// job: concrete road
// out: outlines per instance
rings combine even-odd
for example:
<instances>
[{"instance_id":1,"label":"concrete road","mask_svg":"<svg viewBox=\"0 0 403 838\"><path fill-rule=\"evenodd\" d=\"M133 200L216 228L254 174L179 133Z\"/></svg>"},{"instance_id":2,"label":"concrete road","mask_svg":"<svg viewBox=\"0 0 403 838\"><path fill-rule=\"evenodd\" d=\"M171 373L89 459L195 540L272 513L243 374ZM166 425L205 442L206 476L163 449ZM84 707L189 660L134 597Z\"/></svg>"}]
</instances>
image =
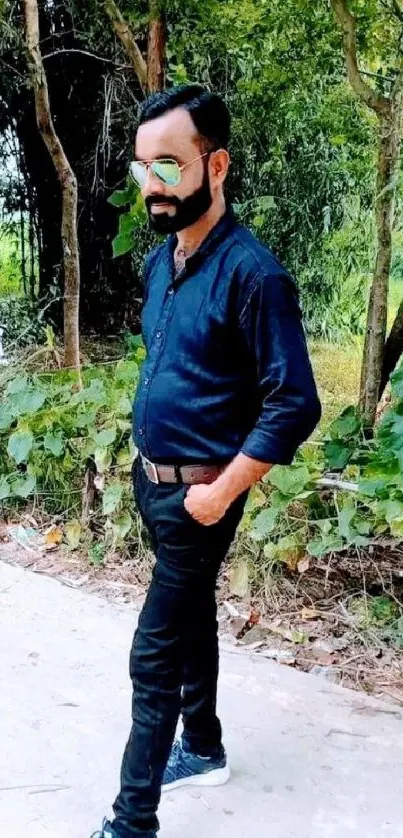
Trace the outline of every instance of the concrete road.
<instances>
[{"instance_id":1,"label":"concrete road","mask_svg":"<svg viewBox=\"0 0 403 838\"><path fill-rule=\"evenodd\" d=\"M161 838L345 838L355 835L364 838L403 838L403 726L400 708L370 700L321 680L251 656L223 652L220 685L220 711L234 776L228 785L219 789L182 790L166 795L160 808ZM87 838L100 824L116 794L120 761L130 724L130 684L128 678L128 655L135 619L130 607L113 605L101 599L60 585L57 581L0 563L0 835L14 838Z\"/></svg>"}]
</instances>

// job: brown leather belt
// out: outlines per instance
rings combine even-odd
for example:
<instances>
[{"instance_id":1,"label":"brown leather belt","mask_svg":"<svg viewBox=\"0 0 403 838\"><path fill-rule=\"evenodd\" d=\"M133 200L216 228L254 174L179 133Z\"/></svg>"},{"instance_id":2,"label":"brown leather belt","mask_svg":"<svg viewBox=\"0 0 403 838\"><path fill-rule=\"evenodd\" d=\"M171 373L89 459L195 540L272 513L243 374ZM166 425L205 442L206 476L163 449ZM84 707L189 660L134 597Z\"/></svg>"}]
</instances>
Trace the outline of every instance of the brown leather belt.
<instances>
[{"instance_id":1,"label":"brown leather belt","mask_svg":"<svg viewBox=\"0 0 403 838\"><path fill-rule=\"evenodd\" d=\"M193 484L204 483L208 484L213 482L225 468L227 464L221 465L188 465L182 466L162 465L154 464L140 453L140 461L147 476L150 481L157 484L161 482L168 483L176 483Z\"/></svg>"}]
</instances>

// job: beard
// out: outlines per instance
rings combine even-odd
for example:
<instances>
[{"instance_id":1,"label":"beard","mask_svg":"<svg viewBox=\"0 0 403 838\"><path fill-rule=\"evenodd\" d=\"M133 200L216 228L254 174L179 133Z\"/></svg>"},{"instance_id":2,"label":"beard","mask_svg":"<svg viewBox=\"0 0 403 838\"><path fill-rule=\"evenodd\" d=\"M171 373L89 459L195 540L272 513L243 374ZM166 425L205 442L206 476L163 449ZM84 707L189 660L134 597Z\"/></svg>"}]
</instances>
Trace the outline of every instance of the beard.
<instances>
[{"instance_id":1,"label":"beard","mask_svg":"<svg viewBox=\"0 0 403 838\"><path fill-rule=\"evenodd\" d=\"M148 195L145 202L148 213L150 224L157 233L163 234L176 233L196 223L208 210L212 203L212 198L207 167L205 167L202 184L191 194L183 199L174 196L170 196L166 198L161 195ZM152 206L158 204L169 204L176 209L175 213L171 215L167 212L163 212L154 214L151 211Z\"/></svg>"}]
</instances>

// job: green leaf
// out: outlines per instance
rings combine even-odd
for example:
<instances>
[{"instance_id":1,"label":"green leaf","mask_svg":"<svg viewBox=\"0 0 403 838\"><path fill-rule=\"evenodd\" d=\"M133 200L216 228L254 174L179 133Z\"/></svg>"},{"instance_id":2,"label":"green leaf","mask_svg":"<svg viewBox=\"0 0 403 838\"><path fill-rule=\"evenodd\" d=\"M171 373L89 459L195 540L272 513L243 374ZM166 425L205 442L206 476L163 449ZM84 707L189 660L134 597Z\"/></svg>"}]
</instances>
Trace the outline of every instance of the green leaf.
<instances>
[{"instance_id":1,"label":"green leaf","mask_svg":"<svg viewBox=\"0 0 403 838\"><path fill-rule=\"evenodd\" d=\"M104 382L98 378L93 378L90 383L89 386L73 394L70 401L70 406L82 403L87 403L97 405L103 405L106 401L106 392Z\"/></svg>"},{"instance_id":2,"label":"green leaf","mask_svg":"<svg viewBox=\"0 0 403 838\"><path fill-rule=\"evenodd\" d=\"M64 443L63 438L61 433L56 433L48 432L44 438L44 448L51 451L55 457L60 457L64 450Z\"/></svg>"},{"instance_id":3,"label":"green leaf","mask_svg":"<svg viewBox=\"0 0 403 838\"><path fill-rule=\"evenodd\" d=\"M11 494L11 490L10 485L7 479L4 475L0 475L0 501L7 499Z\"/></svg>"},{"instance_id":4,"label":"green leaf","mask_svg":"<svg viewBox=\"0 0 403 838\"><path fill-rule=\"evenodd\" d=\"M350 525L356 511L354 504L350 502L346 501L343 507L339 509L338 514L338 528L340 536L348 542L354 537L354 533Z\"/></svg>"},{"instance_id":5,"label":"green leaf","mask_svg":"<svg viewBox=\"0 0 403 838\"><path fill-rule=\"evenodd\" d=\"M27 388L28 384L28 378L25 376L18 375L9 382L6 388L6 395L13 395L23 391Z\"/></svg>"},{"instance_id":6,"label":"green leaf","mask_svg":"<svg viewBox=\"0 0 403 838\"><path fill-rule=\"evenodd\" d=\"M134 240L132 234L118 234L112 241L112 248L113 258L116 258L125 254L131 251L134 245Z\"/></svg>"},{"instance_id":7,"label":"green leaf","mask_svg":"<svg viewBox=\"0 0 403 838\"><path fill-rule=\"evenodd\" d=\"M343 469L348 463L353 453L354 449L351 445L341 440L333 440L324 442L324 452L326 463L330 468Z\"/></svg>"},{"instance_id":8,"label":"green leaf","mask_svg":"<svg viewBox=\"0 0 403 838\"><path fill-rule=\"evenodd\" d=\"M107 202L116 207L122 207L127 205L131 202L132 198L132 191L127 188L123 190L116 190L108 197Z\"/></svg>"},{"instance_id":9,"label":"green leaf","mask_svg":"<svg viewBox=\"0 0 403 838\"><path fill-rule=\"evenodd\" d=\"M130 430L131 430L132 425L131 421L130 421L126 419L117 419L117 422L116 422L118 429L125 433Z\"/></svg>"},{"instance_id":10,"label":"green leaf","mask_svg":"<svg viewBox=\"0 0 403 838\"><path fill-rule=\"evenodd\" d=\"M82 428L87 427L91 425L94 425L96 417L96 412L92 411L86 411L77 415L75 422L77 428Z\"/></svg>"},{"instance_id":11,"label":"green leaf","mask_svg":"<svg viewBox=\"0 0 403 838\"><path fill-rule=\"evenodd\" d=\"M117 465L123 467L129 465L131 465L132 461L132 455L130 450L128 446L124 448L120 449L117 453L116 457L116 461Z\"/></svg>"},{"instance_id":12,"label":"green leaf","mask_svg":"<svg viewBox=\"0 0 403 838\"><path fill-rule=\"evenodd\" d=\"M112 426L102 430L98 432L95 438L96 445L99 447L106 447L114 442L116 438L117 430L116 426Z\"/></svg>"},{"instance_id":13,"label":"green leaf","mask_svg":"<svg viewBox=\"0 0 403 838\"><path fill-rule=\"evenodd\" d=\"M278 515L280 511L278 508L270 507L259 512L253 520L251 535L257 540L261 540L262 539L271 533L275 526Z\"/></svg>"},{"instance_id":14,"label":"green leaf","mask_svg":"<svg viewBox=\"0 0 403 838\"><path fill-rule=\"evenodd\" d=\"M12 481L12 487L11 485L12 495L26 498L34 492L36 484L36 480L34 476L21 476Z\"/></svg>"},{"instance_id":15,"label":"green leaf","mask_svg":"<svg viewBox=\"0 0 403 838\"><path fill-rule=\"evenodd\" d=\"M114 377L117 384L127 384L132 385L138 377L138 365L135 360L129 359L121 359L117 364L115 369L115 373Z\"/></svg>"},{"instance_id":16,"label":"green leaf","mask_svg":"<svg viewBox=\"0 0 403 838\"><path fill-rule=\"evenodd\" d=\"M132 403L127 396L122 396L119 400L116 409L117 413L122 416L129 416L132 412Z\"/></svg>"},{"instance_id":17,"label":"green leaf","mask_svg":"<svg viewBox=\"0 0 403 838\"><path fill-rule=\"evenodd\" d=\"M398 538L403 538L403 516L394 518L391 522L390 527L391 535Z\"/></svg>"},{"instance_id":18,"label":"green leaf","mask_svg":"<svg viewBox=\"0 0 403 838\"><path fill-rule=\"evenodd\" d=\"M403 399L403 363L396 372L395 371L391 377L390 381L391 383L391 387L393 395L400 399Z\"/></svg>"},{"instance_id":19,"label":"green leaf","mask_svg":"<svg viewBox=\"0 0 403 838\"><path fill-rule=\"evenodd\" d=\"M115 512L119 505L121 501L123 493L123 485L118 482L114 482L109 485L105 490L103 494L103 513L105 516L109 516Z\"/></svg>"},{"instance_id":20,"label":"green leaf","mask_svg":"<svg viewBox=\"0 0 403 838\"><path fill-rule=\"evenodd\" d=\"M103 473L107 471L110 467L112 462L112 454L107 448L103 447L98 447L95 449L94 456L95 464L98 472Z\"/></svg>"},{"instance_id":21,"label":"green leaf","mask_svg":"<svg viewBox=\"0 0 403 838\"><path fill-rule=\"evenodd\" d=\"M305 550L301 541L301 537L297 534L291 534L281 537L276 544L275 551L276 558L285 563L291 570L295 570L298 564L298 563L305 554Z\"/></svg>"},{"instance_id":22,"label":"green leaf","mask_svg":"<svg viewBox=\"0 0 403 838\"><path fill-rule=\"evenodd\" d=\"M267 503L267 498L265 494L257 482L252 488L247 499L244 510L246 514L262 507Z\"/></svg>"},{"instance_id":23,"label":"green leaf","mask_svg":"<svg viewBox=\"0 0 403 838\"><path fill-rule=\"evenodd\" d=\"M11 405L9 402L7 403L0 404L0 430L8 430L12 423L14 419L14 413Z\"/></svg>"},{"instance_id":24,"label":"green leaf","mask_svg":"<svg viewBox=\"0 0 403 838\"><path fill-rule=\"evenodd\" d=\"M361 427L361 421L357 413L357 409L353 406L349 406L332 422L329 428L329 432L332 439L336 440L348 437L357 434Z\"/></svg>"},{"instance_id":25,"label":"green leaf","mask_svg":"<svg viewBox=\"0 0 403 838\"><path fill-rule=\"evenodd\" d=\"M343 543L340 537L335 534L330 534L320 539L314 539L308 542L307 547L309 554L315 557L321 557L331 552L334 552L343 549Z\"/></svg>"},{"instance_id":26,"label":"green leaf","mask_svg":"<svg viewBox=\"0 0 403 838\"><path fill-rule=\"evenodd\" d=\"M112 524L113 539L115 544L123 541L126 536L130 531L132 524L132 519L129 513L125 512L113 521Z\"/></svg>"},{"instance_id":27,"label":"green leaf","mask_svg":"<svg viewBox=\"0 0 403 838\"><path fill-rule=\"evenodd\" d=\"M134 230L136 226L136 220L130 212L120 214L119 221L119 235L133 235Z\"/></svg>"},{"instance_id":28,"label":"green leaf","mask_svg":"<svg viewBox=\"0 0 403 838\"><path fill-rule=\"evenodd\" d=\"M385 478L364 478L358 482L358 490L360 494L366 497L376 497L378 493L386 489L389 482L389 480Z\"/></svg>"},{"instance_id":29,"label":"green leaf","mask_svg":"<svg viewBox=\"0 0 403 838\"><path fill-rule=\"evenodd\" d=\"M20 430L15 432L10 436L7 448L9 455L14 458L18 465L19 464L26 461L33 445L33 434L29 431Z\"/></svg>"},{"instance_id":30,"label":"green leaf","mask_svg":"<svg viewBox=\"0 0 403 838\"><path fill-rule=\"evenodd\" d=\"M19 392L14 395L13 401L20 415L26 414L31 415L38 411L42 406L46 399L46 395L44 391L37 389L31 389L23 392Z\"/></svg>"},{"instance_id":31,"label":"green leaf","mask_svg":"<svg viewBox=\"0 0 403 838\"><path fill-rule=\"evenodd\" d=\"M403 501L396 499L390 499L379 502L378 507L379 512L384 515L386 522L392 527L394 521L399 519L403 517Z\"/></svg>"},{"instance_id":32,"label":"green leaf","mask_svg":"<svg viewBox=\"0 0 403 838\"><path fill-rule=\"evenodd\" d=\"M309 469L305 465L299 466L285 466L275 465L270 471L268 475L268 479L271 484L275 486L284 494L293 496L299 494L311 480Z\"/></svg>"}]
</instances>

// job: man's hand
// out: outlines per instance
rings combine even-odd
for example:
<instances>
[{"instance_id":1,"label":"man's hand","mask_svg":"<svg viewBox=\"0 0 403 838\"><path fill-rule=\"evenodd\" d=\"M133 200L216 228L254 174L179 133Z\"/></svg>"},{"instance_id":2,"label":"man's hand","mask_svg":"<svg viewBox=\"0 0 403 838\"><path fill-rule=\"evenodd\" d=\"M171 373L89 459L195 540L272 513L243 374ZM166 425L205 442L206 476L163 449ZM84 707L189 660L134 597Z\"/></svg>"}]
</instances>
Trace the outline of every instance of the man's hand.
<instances>
[{"instance_id":1,"label":"man's hand","mask_svg":"<svg viewBox=\"0 0 403 838\"><path fill-rule=\"evenodd\" d=\"M223 493L217 490L214 483L210 484L197 484L191 485L184 500L184 504L187 511L197 522L205 526L209 526L218 522L224 515L231 502L230 498L226 499Z\"/></svg>"},{"instance_id":2,"label":"man's hand","mask_svg":"<svg viewBox=\"0 0 403 838\"><path fill-rule=\"evenodd\" d=\"M228 508L241 493L249 489L254 483L262 478L271 468L271 464L255 460L243 454L239 453L212 484L195 484L190 487L185 498L184 505L189 514L197 521L206 526L217 523L224 515Z\"/></svg>"}]
</instances>

